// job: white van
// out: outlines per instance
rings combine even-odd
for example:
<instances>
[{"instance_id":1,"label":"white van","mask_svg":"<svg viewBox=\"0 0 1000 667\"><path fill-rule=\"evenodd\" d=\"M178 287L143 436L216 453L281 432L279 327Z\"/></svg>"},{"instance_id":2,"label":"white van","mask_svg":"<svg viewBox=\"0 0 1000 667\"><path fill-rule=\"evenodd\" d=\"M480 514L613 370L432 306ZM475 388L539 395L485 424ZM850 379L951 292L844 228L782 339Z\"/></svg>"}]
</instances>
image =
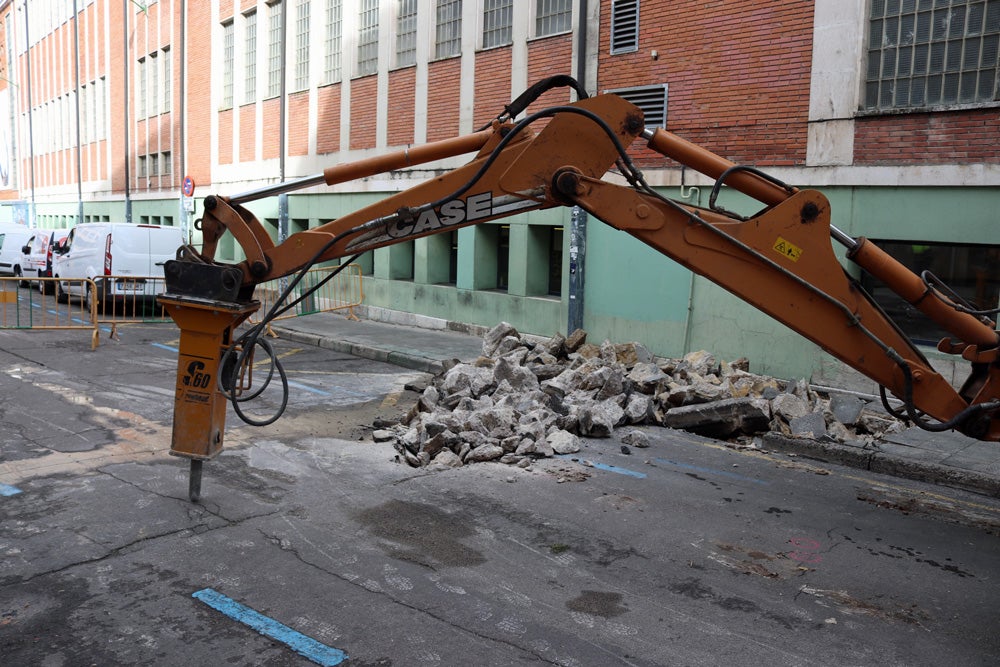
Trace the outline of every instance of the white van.
<instances>
[{"instance_id":1,"label":"white van","mask_svg":"<svg viewBox=\"0 0 1000 667\"><path fill-rule=\"evenodd\" d=\"M52 276L61 279L56 285L57 301L66 303L70 295L87 299L86 284L70 279L93 279L97 287L97 301L99 305L116 298L139 299L152 302L158 292L163 292L163 263L176 257L177 250L183 243L181 227L102 222L77 225L72 229L64 242L56 248L53 260Z\"/></svg>"},{"instance_id":2,"label":"white van","mask_svg":"<svg viewBox=\"0 0 1000 667\"><path fill-rule=\"evenodd\" d=\"M0 275L15 276L22 276L24 272L23 260L24 256L22 250L24 246L36 231L21 225L0 225Z\"/></svg>"},{"instance_id":3,"label":"white van","mask_svg":"<svg viewBox=\"0 0 1000 667\"><path fill-rule=\"evenodd\" d=\"M23 248L22 270L26 278L36 277L43 278L52 277L53 248L68 235L69 229L37 229L33 236ZM39 281L39 290L44 293L51 293L53 286L51 282Z\"/></svg>"}]
</instances>

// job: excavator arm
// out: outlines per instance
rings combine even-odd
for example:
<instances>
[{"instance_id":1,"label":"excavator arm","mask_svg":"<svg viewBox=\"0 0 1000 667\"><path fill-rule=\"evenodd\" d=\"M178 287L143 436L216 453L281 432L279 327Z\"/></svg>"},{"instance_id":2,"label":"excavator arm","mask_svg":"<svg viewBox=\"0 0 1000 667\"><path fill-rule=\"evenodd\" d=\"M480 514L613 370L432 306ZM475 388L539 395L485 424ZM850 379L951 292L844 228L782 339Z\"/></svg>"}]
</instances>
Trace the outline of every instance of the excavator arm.
<instances>
[{"instance_id":1,"label":"excavator arm","mask_svg":"<svg viewBox=\"0 0 1000 667\"><path fill-rule=\"evenodd\" d=\"M388 245L541 208L576 205L611 226L629 234L777 319L871 379L903 401L905 416L930 430L956 429L979 439L1000 440L1000 341L993 321L967 311L865 239L853 239L831 225L829 202L820 192L791 188L754 169L738 166L663 129L645 129L641 109L610 93L542 111L515 123L502 117L476 134L401 151L373 160L332 167L319 175L228 198L221 196L206 198L201 252L186 245L165 268L168 292L160 298L181 330L172 453L192 459L191 498L200 492L200 464L221 452L227 401L235 402L256 347L268 345L259 336L262 324L237 339L235 329L260 306L252 297L255 284L301 273L316 263L354 255ZM476 155L463 166L324 225L297 233L275 246L259 221L242 205L256 199L322 183L331 184L472 152ZM971 361L972 374L961 390L955 390L839 264L830 238L845 246L848 258L878 278L952 334L938 348ZM762 202L763 210L747 219L713 206L695 207L666 198L649 187L628 156L627 147L638 138L658 153ZM237 239L247 259L232 266L215 261L217 242L227 230ZM545 126L535 135L530 126L544 119ZM610 180L606 175L616 165L619 176Z\"/></svg>"}]
</instances>

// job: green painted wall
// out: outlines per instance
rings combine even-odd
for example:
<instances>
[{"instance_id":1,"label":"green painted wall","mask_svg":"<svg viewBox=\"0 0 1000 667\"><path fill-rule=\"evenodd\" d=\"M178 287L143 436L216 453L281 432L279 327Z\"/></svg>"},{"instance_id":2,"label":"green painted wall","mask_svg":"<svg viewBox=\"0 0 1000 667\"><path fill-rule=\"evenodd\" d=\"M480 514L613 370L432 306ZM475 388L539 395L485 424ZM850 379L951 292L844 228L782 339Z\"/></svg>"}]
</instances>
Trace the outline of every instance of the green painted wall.
<instances>
[{"instance_id":1,"label":"green painted wall","mask_svg":"<svg viewBox=\"0 0 1000 667\"><path fill-rule=\"evenodd\" d=\"M831 359L816 346L709 282L693 274L626 234L590 218L586 251L584 324L591 341L641 341L656 354L676 357L692 350L705 349L728 361L747 356L754 371L790 378L830 375ZM445 285L447 267L442 265L451 248L436 238L411 244L410 250L383 250L366 256L365 304L489 327L506 320L523 332L547 336L566 329L570 209L558 208L511 217L503 222L511 226L510 289L506 292L495 290L496 260L490 241L497 231L489 225L459 229L458 285ZM1000 188L839 187L822 189L831 202L833 224L850 235L884 239L1000 244ZM295 225L314 227L383 198L387 193L291 195L288 208ZM543 258L538 230L526 225L555 225L564 227L562 298L535 295L545 287L536 263ZM133 201L133 221L145 215L177 216L177 199L158 201ZM760 206L725 189L718 204L746 215L756 212ZM122 219L125 211L122 202L88 203L84 213ZM261 220L277 218L276 197L247 206ZM39 206L37 215L74 216L75 203ZM230 239L220 244L222 259L238 260L243 258ZM680 197L677 189L663 189L666 196ZM708 192L698 193L701 204L707 202Z\"/></svg>"}]
</instances>

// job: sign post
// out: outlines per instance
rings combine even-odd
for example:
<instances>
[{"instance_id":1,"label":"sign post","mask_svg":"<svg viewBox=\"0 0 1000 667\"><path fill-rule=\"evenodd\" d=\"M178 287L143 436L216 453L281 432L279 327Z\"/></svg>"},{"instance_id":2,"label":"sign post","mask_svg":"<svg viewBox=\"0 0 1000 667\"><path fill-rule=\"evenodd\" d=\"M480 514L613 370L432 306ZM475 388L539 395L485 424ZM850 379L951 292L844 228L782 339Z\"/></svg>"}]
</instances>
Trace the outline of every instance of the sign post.
<instances>
[{"instance_id":1,"label":"sign post","mask_svg":"<svg viewBox=\"0 0 1000 667\"><path fill-rule=\"evenodd\" d=\"M191 244L192 240L192 219L195 209L193 195L195 187L195 183L191 176L185 176L182 182L182 202L183 218L182 232L186 242Z\"/></svg>"}]
</instances>

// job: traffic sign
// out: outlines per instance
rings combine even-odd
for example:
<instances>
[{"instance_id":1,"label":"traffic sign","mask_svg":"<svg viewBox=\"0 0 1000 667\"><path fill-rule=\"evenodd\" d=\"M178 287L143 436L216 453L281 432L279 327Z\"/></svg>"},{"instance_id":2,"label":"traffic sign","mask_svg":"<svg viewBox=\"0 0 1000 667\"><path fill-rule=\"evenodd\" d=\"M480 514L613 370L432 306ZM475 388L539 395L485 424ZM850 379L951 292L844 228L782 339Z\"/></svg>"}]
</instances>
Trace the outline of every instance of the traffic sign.
<instances>
[{"instance_id":1,"label":"traffic sign","mask_svg":"<svg viewBox=\"0 0 1000 667\"><path fill-rule=\"evenodd\" d=\"M192 197L195 188L195 184L193 180L190 176L185 176L183 180L182 189L183 194L188 197Z\"/></svg>"}]
</instances>

